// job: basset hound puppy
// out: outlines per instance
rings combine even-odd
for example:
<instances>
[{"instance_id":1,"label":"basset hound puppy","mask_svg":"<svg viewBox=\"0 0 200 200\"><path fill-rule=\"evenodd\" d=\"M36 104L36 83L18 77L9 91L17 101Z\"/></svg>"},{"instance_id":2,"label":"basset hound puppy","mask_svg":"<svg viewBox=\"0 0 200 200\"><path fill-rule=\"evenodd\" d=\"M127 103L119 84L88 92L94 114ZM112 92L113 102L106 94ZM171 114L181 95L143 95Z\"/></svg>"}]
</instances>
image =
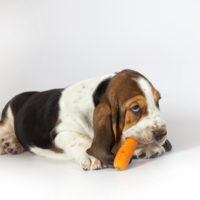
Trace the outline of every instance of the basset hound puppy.
<instances>
[{"instance_id":1,"label":"basset hound puppy","mask_svg":"<svg viewBox=\"0 0 200 200\"><path fill-rule=\"evenodd\" d=\"M171 150L171 145L167 138L167 127L161 115L159 108L160 93L154 87L149 80L139 73L135 71L127 69L117 73L80 82L63 89L56 89L43 92L28 92L17 95L7 103L2 113L2 118L0 122L0 154L17 154L25 151L29 151L41 156L57 159L69 160L73 160L86 170L97 169L113 166L113 161L117 150L126 137L134 137L139 143L139 144L133 156L135 158L153 158Z\"/></svg>"}]
</instances>

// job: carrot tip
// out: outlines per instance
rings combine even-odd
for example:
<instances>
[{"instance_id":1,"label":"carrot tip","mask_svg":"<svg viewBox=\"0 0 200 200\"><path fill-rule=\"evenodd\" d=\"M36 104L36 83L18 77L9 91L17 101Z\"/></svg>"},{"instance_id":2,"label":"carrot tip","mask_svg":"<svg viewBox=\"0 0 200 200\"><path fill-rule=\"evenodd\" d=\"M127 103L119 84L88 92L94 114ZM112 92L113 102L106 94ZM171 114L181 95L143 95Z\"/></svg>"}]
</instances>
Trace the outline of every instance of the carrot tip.
<instances>
[{"instance_id":1,"label":"carrot tip","mask_svg":"<svg viewBox=\"0 0 200 200\"><path fill-rule=\"evenodd\" d=\"M117 153L114 161L114 165L115 169L121 171L125 170L128 165L136 147L138 143L135 139L131 138L127 138L120 148Z\"/></svg>"},{"instance_id":2,"label":"carrot tip","mask_svg":"<svg viewBox=\"0 0 200 200\"><path fill-rule=\"evenodd\" d=\"M118 171L122 171L119 167L116 167L114 168Z\"/></svg>"}]
</instances>

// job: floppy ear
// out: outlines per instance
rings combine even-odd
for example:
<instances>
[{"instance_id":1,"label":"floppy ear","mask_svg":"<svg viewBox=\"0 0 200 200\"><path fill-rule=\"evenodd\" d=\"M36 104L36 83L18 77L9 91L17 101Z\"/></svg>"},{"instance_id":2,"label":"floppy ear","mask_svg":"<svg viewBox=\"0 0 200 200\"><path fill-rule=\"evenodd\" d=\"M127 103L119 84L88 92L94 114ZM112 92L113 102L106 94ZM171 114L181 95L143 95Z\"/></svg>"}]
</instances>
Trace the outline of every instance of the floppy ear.
<instances>
[{"instance_id":1,"label":"floppy ear","mask_svg":"<svg viewBox=\"0 0 200 200\"><path fill-rule=\"evenodd\" d=\"M115 144L119 142L121 138L122 132L124 125L124 115L123 111L122 111L117 97L115 97L110 101L114 103L111 103L112 120L112 126L114 133Z\"/></svg>"},{"instance_id":2,"label":"floppy ear","mask_svg":"<svg viewBox=\"0 0 200 200\"><path fill-rule=\"evenodd\" d=\"M120 106L116 94L116 88L118 88L118 84L113 84L117 87L109 87L112 83L111 78L108 78L101 82L95 91L93 95L93 99L95 107L93 116L94 136L93 141L91 147L87 151L87 153L97 158L107 165L113 165L114 155L112 152L113 146L119 142L121 137L121 133L123 128L124 122L124 117L121 110L120 111Z\"/></svg>"},{"instance_id":3,"label":"floppy ear","mask_svg":"<svg viewBox=\"0 0 200 200\"><path fill-rule=\"evenodd\" d=\"M93 141L91 146L87 151L87 153L95 157L100 160L103 164L108 165L113 165L114 155L111 151L112 151L113 146L115 143L115 139L112 126L112 114L111 109L109 103L105 101L101 102L96 107L94 111L93 126L94 124L94 136Z\"/></svg>"}]
</instances>

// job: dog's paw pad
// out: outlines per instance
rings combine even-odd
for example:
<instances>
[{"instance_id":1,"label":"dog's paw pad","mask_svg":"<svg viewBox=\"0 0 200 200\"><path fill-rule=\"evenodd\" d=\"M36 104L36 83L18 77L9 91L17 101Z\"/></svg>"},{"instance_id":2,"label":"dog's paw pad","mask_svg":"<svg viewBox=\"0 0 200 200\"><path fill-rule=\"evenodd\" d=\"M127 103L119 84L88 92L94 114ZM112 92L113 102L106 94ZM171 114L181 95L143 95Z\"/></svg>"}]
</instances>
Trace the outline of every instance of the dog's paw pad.
<instances>
[{"instance_id":1,"label":"dog's paw pad","mask_svg":"<svg viewBox=\"0 0 200 200\"><path fill-rule=\"evenodd\" d=\"M85 159L81 162L81 166L84 170L88 171L86 170L97 170L102 168L101 166L101 162L97 159L92 156L86 156Z\"/></svg>"}]
</instances>

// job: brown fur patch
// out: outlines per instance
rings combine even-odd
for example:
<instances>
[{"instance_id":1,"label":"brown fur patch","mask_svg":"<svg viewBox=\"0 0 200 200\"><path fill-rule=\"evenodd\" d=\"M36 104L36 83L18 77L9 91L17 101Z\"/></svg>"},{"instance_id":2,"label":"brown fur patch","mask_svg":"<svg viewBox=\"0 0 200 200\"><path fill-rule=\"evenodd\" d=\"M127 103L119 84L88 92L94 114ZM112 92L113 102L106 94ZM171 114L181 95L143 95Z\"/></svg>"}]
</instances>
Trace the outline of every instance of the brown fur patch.
<instances>
[{"instance_id":1,"label":"brown fur patch","mask_svg":"<svg viewBox=\"0 0 200 200\"><path fill-rule=\"evenodd\" d=\"M8 120L8 118L4 117L0 122L0 127L4 126L7 122Z\"/></svg>"},{"instance_id":2,"label":"brown fur patch","mask_svg":"<svg viewBox=\"0 0 200 200\"><path fill-rule=\"evenodd\" d=\"M159 108L159 101L161 98L161 96L158 90L156 90L152 85L152 90L154 98L155 103L158 108Z\"/></svg>"}]
</instances>

